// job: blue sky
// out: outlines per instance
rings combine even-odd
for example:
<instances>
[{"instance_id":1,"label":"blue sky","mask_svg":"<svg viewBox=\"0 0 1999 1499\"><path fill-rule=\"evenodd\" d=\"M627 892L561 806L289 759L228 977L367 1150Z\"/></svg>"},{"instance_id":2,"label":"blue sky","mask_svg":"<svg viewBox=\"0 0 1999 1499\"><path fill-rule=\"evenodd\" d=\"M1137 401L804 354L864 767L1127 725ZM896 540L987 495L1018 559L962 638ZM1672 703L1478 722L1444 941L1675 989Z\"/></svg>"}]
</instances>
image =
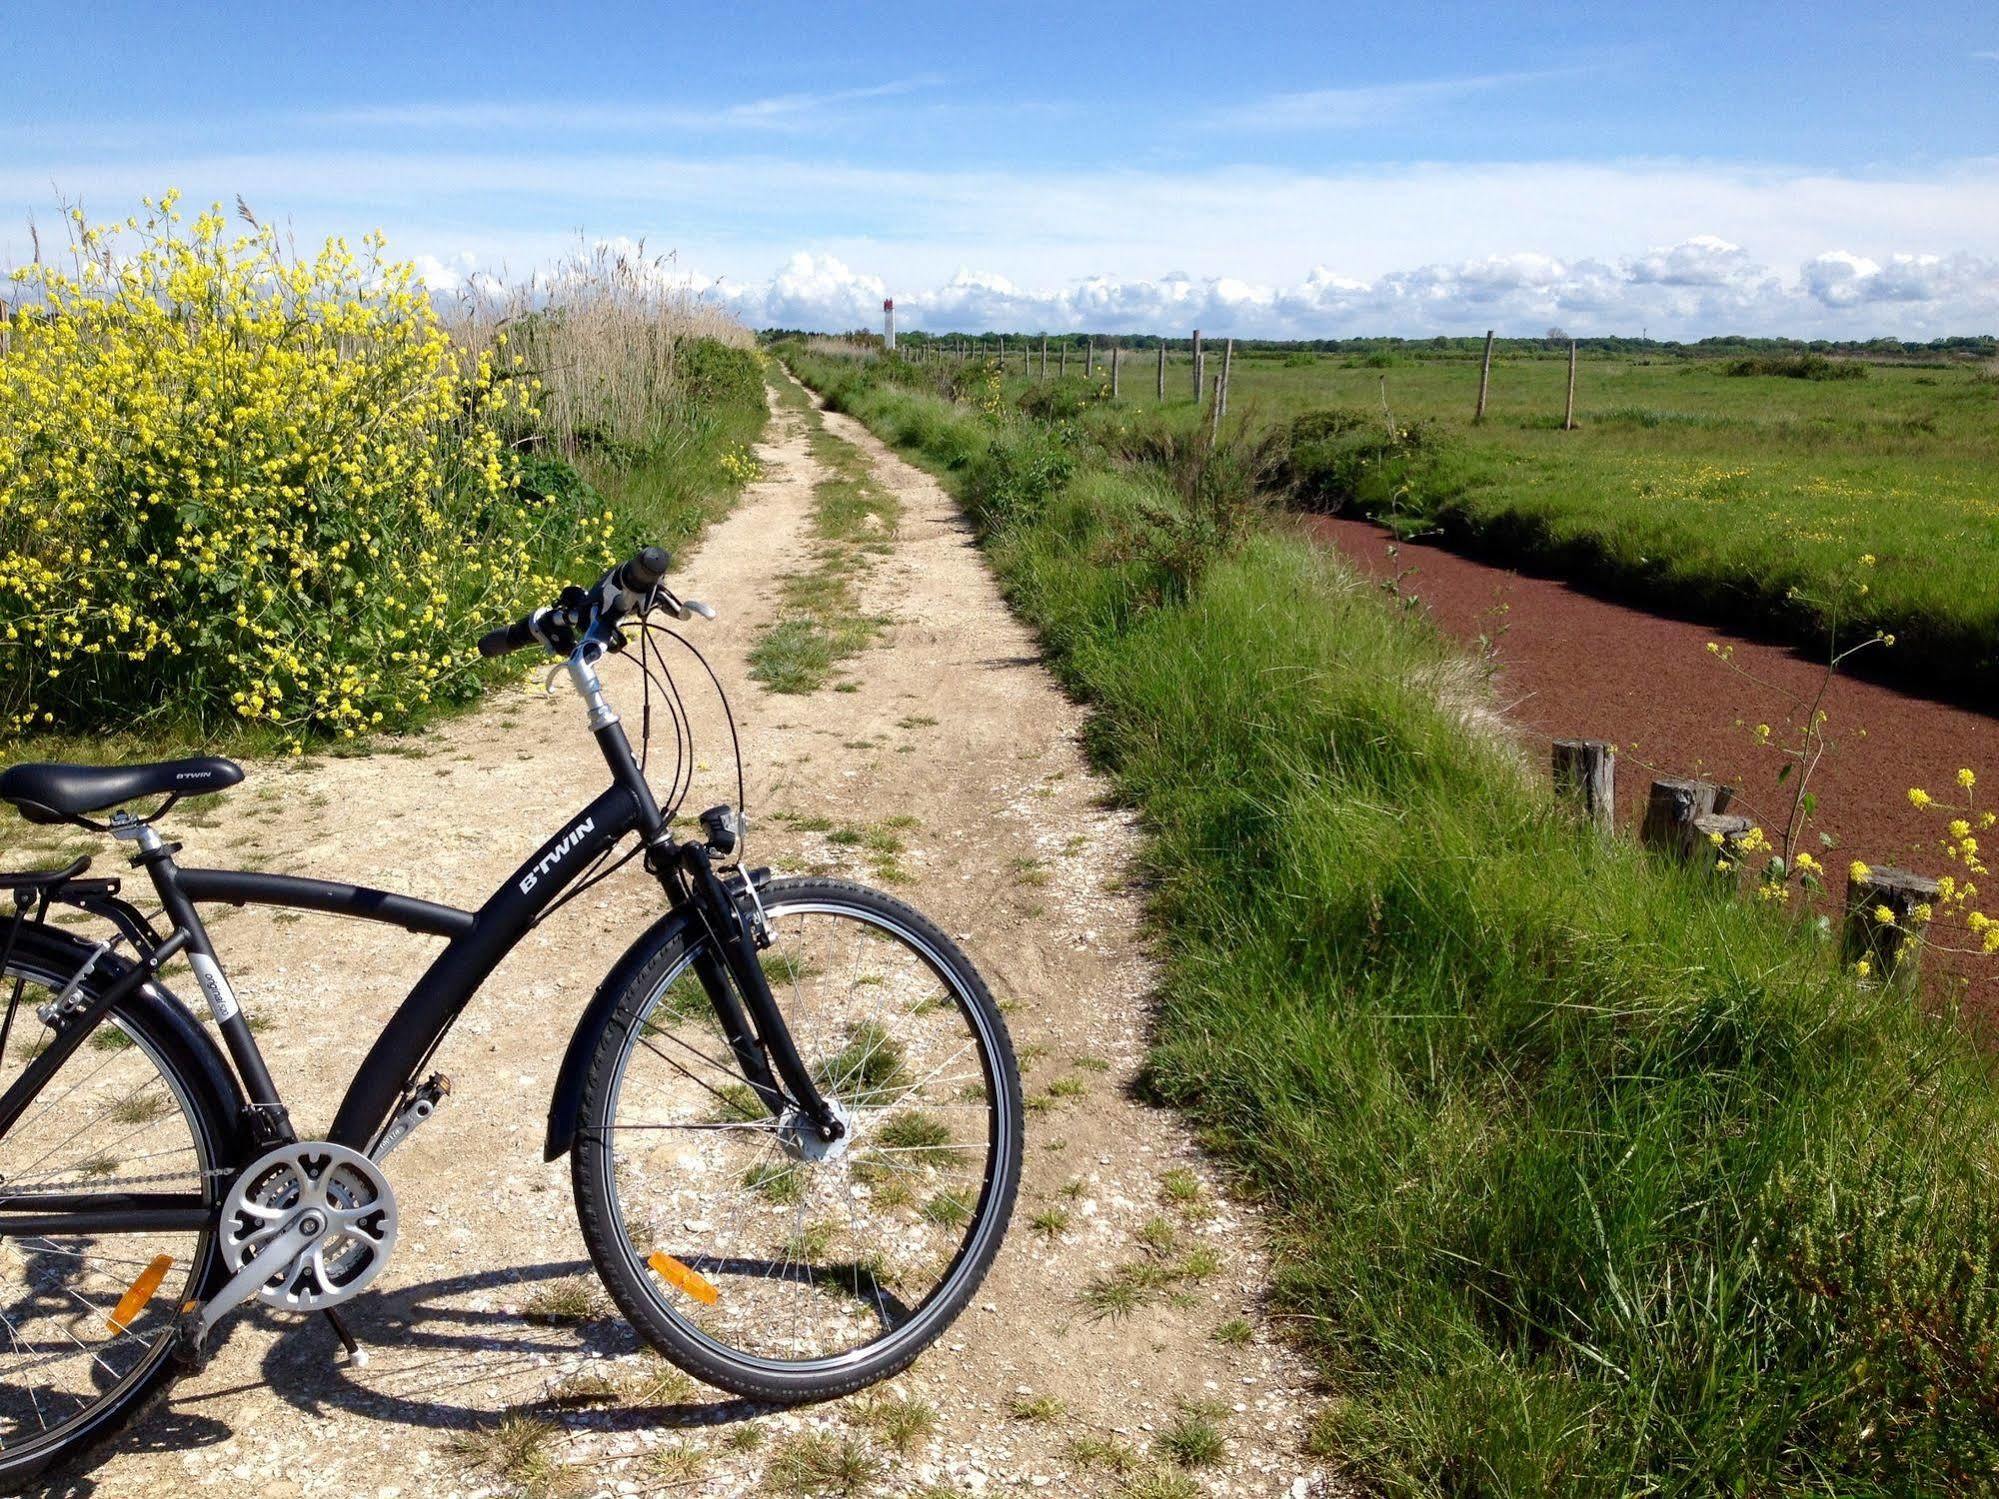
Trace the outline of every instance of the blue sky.
<instances>
[{"instance_id":1,"label":"blue sky","mask_svg":"<svg viewBox=\"0 0 1999 1499\"><path fill-rule=\"evenodd\" d=\"M307 237L379 227L441 287L480 273L524 279L582 237L643 242L752 320L846 327L895 294L908 322L944 327L1204 328L1249 334L1601 331L1929 335L1999 329L1999 12L1990 5L1671 5L1150 5L344 6L307 25L268 6L99 6L67 37L42 27L14 56L0 104L0 261L26 255L28 215L50 223L58 191L107 217L172 184L196 200L244 198Z\"/></svg>"}]
</instances>

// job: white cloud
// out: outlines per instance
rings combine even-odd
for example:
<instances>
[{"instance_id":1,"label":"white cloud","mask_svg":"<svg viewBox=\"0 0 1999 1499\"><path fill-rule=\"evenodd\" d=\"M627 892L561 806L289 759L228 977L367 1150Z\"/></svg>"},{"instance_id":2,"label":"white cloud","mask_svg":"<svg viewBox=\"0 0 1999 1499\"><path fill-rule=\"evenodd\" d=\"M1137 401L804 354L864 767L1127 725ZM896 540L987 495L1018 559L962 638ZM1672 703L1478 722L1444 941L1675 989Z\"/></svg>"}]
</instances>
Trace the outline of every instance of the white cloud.
<instances>
[{"instance_id":1,"label":"white cloud","mask_svg":"<svg viewBox=\"0 0 1999 1499\"><path fill-rule=\"evenodd\" d=\"M1355 277L1318 265L1290 284L1264 284L1231 277L1128 279L1098 275L1046 290L1025 288L1002 274L961 269L937 285L895 289L899 320L905 329L1181 333L1195 326L1222 336L1323 337L1389 334L1417 337L1494 327L1511 334L1537 333L1554 321L1581 333L1635 333L1689 337L1731 332L1840 336L1895 334L1918 338L1987 330L1999 323L1999 262L1970 255L1895 255L1884 264L1838 249L1813 256L1788 280L1720 236L1705 234L1615 260L1563 259L1537 252L1519 252ZM765 286L733 286L722 293L733 310L753 324L833 330L874 326L890 282L828 257L799 254Z\"/></svg>"},{"instance_id":2,"label":"white cloud","mask_svg":"<svg viewBox=\"0 0 1999 1499\"><path fill-rule=\"evenodd\" d=\"M1250 102L1213 109L1203 116L1203 122L1215 128L1293 132L1311 130L1352 130L1389 123L1419 110L1433 110L1462 98L1508 87L1572 75L1577 70L1542 70L1270 94Z\"/></svg>"},{"instance_id":3,"label":"white cloud","mask_svg":"<svg viewBox=\"0 0 1999 1499\"><path fill-rule=\"evenodd\" d=\"M432 130L570 132L731 131L747 128L801 131L813 129L843 106L904 95L935 86L940 80L931 75L919 75L871 85L835 90L793 93L713 106L579 102L563 100L517 101L411 101L302 112L294 117L295 124L324 127Z\"/></svg>"},{"instance_id":4,"label":"white cloud","mask_svg":"<svg viewBox=\"0 0 1999 1499\"><path fill-rule=\"evenodd\" d=\"M918 170L763 156L672 156L624 150L554 152L504 146L448 152L357 148L44 165L0 160L0 264L30 249L21 227L56 185L104 216L174 183L195 203L243 196L302 240L382 226L398 255L429 255L442 273L549 265L575 244L575 229L624 231L680 252L674 268L692 285L713 284L758 321L871 326L886 295L933 327L1207 328L1294 334L1461 332L1495 325L1534 333L1555 320L1570 328L1698 336L1729 331L1926 336L1998 326L1989 259L1999 242L1999 156L1867 174L1689 161L1410 163L1317 170L1246 165L1172 169Z\"/></svg>"}]
</instances>

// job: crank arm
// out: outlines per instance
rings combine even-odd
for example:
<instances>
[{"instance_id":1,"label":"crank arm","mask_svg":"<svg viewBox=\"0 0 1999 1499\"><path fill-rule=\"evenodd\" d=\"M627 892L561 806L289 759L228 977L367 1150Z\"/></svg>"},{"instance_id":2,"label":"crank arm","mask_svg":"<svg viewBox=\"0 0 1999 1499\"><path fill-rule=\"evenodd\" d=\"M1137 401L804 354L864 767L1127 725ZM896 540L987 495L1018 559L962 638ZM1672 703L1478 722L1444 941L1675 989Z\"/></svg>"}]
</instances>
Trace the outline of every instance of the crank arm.
<instances>
[{"instance_id":1,"label":"crank arm","mask_svg":"<svg viewBox=\"0 0 1999 1499\"><path fill-rule=\"evenodd\" d=\"M184 1344L191 1347L195 1361L200 1361L208 1337L220 1320L258 1292L282 1268L288 1266L325 1231L326 1223L321 1213L309 1209L280 1234L266 1243L217 1293L184 1313L180 1333Z\"/></svg>"}]
</instances>

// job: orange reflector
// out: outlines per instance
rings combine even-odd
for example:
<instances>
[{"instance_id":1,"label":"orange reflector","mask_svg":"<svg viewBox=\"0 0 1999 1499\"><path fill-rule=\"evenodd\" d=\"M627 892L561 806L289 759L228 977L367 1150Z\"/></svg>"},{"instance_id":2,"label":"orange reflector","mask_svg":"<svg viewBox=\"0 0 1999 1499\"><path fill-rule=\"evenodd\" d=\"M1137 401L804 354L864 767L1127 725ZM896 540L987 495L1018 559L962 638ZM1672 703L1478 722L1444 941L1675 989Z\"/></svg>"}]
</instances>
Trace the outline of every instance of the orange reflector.
<instances>
[{"instance_id":1,"label":"orange reflector","mask_svg":"<svg viewBox=\"0 0 1999 1499\"><path fill-rule=\"evenodd\" d=\"M115 1333L122 1333L156 1293L173 1265L172 1256L162 1254L156 1257L142 1270L132 1285L123 1295L107 1319L110 1329Z\"/></svg>"},{"instance_id":2,"label":"orange reflector","mask_svg":"<svg viewBox=\"0 0 1999 1499\"><path fill-rule=\"evenodd\" d=\"M704 1304L713 1305L718 1301L719 1293L716 1287L700 1274L670 1255L657 1251L649 1256L648 1263L664 1280Z\"/></svg>"}]
</instances>

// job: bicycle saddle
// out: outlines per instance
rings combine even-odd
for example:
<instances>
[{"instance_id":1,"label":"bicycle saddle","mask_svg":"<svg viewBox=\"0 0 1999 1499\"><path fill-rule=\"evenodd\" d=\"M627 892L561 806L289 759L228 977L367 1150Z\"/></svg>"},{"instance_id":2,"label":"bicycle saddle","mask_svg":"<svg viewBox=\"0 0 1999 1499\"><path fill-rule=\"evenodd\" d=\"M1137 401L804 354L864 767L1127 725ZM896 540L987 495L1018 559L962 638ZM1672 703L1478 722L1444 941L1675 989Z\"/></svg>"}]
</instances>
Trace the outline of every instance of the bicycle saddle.
<instances>
[{"instance_id":1,"label":"bicycle saddle","mask_svg":"<svg viewBox=\"0 0 1999 1499\"><path fill-rule=\"evenodd\" d=\"M61 763L23 763L0 772L0 798L13 804L27 821L42 824L55 824L151 795L195 795L218 791L241 782L244 773L236 763L220 757L198 757L131 766L96 766Z\"/></svg>"}]
</instances>

